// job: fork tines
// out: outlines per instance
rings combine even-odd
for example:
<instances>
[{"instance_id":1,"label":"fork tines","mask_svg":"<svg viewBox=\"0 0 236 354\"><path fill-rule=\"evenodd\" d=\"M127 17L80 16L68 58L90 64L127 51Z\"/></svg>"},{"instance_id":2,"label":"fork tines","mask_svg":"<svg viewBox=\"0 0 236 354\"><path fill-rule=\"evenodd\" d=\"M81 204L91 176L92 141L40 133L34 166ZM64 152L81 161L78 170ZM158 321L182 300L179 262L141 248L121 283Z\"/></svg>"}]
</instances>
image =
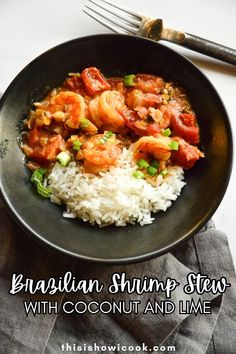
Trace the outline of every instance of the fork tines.
<instances>
[{"instance_id":1,"label":"fork tines","mask_svg":"<svg viewBox=\"0 0 236 354\"><path fill-rule=\"evenodd\" d=\"M140 27L142 20L142 15L138 14L138 13L119 5L115 4L109 0L88 0L90 6L85 5L86 9L83 11L98 22L110 29L114 32L122 34L136 35Z\"/></svg>"}]
</instances>

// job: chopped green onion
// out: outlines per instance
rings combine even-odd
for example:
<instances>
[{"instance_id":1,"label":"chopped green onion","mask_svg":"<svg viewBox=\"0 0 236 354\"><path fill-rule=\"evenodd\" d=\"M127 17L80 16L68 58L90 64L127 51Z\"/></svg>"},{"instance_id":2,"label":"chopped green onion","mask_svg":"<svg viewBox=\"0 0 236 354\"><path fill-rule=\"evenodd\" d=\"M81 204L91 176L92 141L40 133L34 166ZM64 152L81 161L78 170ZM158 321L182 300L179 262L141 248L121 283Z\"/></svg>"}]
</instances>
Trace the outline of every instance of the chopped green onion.
<instances>
[{"instance_id":1,"label":"chopped green onion","mask_svg":"<svg viewBox=\"0 0 236 354\"><path fill-rule=\"evenodd\" d=\"M68 76L71 77L79 77L82 75L79 73L69 73Z\"/></svg>"},{"instance_id":2,"label":"chopped green onion","mask_svg":"<svg viewBox=\"0 0 236 354\"><path fill-rule=\"evenodd\" d=\"M157 173L157 168L150 166L147 168L147 173L151 176L155 176Z\"/></svg>"},{"instance_id":3,"label":"chopped green onion","mask_svg":"<svg viewBox=\"0 0 236 354\"><path fill-rule=\"evenodd\" d=\"M163 169L165 170L162 170L160 174L163 176L166 176L168 174L168 170L167 169Z\"/></svg>"},{"instance_id":4,"label":"chopped green onion","mask_svg":"<svg viewBox=\"0 0 236 354\"><path fill-rule=\"evenodd\" d=\"M103 136L100 140L100 143L104 144L105 142L106 144L107 139L104 137Z\"/></svg>"},{"instance_id":5,"label":"chopped green onion","mask_svg":"<svg viewBox=\"0 0 236 354\"><path fill-rule=\"evenodd\" d=\"M79 141L81 140L76 140L74 141L73 142L73 147L72 145L73 150L78 151L79 151L82 145L83 144Z\"/></svg>"},{"instance_id":6,"label":"chopped green onion","mask_svg":"<svg viewBox=\"0 0 236 354\"><path fill-rule=\"evenodd\" d=\"M166 129L162 132L163 136L169 137L171 134L171 130L168 128Z\"/></svg>"},{"instance_id":7,"label":"chopped green onion","mask_svg":"<svg viewBox=\"0 0 236 354\"><path fill-rule=\"evenodd\" d=\"M178 151L179 147L179 142L174 140L170 142L172 143L169 144L170 149L173 150Z\"/></svg>"},{"instance_id":8,"label":"chopped green onion","mask_svg":"<svg viewBox=\"0 0 236 354\"><path fill-rule=\"evenodd\" d=\"M153 167L157 169L158 169L160 164L159 163L158 161L154 160L153 161L151 165L151 167Z\"/></svg>"},{"instance_id":9,"label":"chopped green onion","mask_svg":"<svg viewBox=\"0 0 236 354\"><path fill-rule=\"evenodd\" d=\"M113 136L114 133L112 131L108 131L105 133L105 137L108 139Z\"/></svg>"},{"instance_id":10,"label":"chopped green onion","mask_svg":"<svg viewBox=\"0 0 236 354\"><path fill-rule=\"evenodd\" d=\"M88 119L82 118L80 121L80 128L82 129L86 129L89 125L90 121Z\"/></svg>"},{"instance_id":11,"label":"chopped green onion","mask_svg":"<svg viewBox=\"0 0 236 354\"><path fill-rule=\"evenodd\" d=\"M36 185L38 194L39 194L45 198L50 197L51 191L51 190L43 185L43 181L46 170L44 168L40 168L36 170L35 170L32 175L30 181L34 184Z\"/></svg>"},{"instance_id":12,"label":"chopped green onion","mask_svg":"<svg viewBox=\"0 0 236 354\"><path fill-rule=\"evenodd\" d=\"M124 82L125 86L133 86L135 85L134 80L136 76L133 74L128 75L124 76Z\"/></svg>"},{"instance_id":13,"label":"chopped green onion","mask_svg":"<svg viewBox=\"0 0 236 354\"><path fill-rule=\"evenodd\" d=\"M132 175L134 178L139 179L143 179L145 175L143 175L145 174L140 171L134 171Z\"/></svg>"},{"instance_id":14,"label":"chopped green onion","mask_svg":"<svg viewBox=\"0 0 236 354\"><path fill-rule=\"evenodd\" d=\"M51 193L51 189L48 188L42 185L44 184L41 183L37 183L37 190L38 194L39 194L44 197L46 198L50 197Z\"/></svg>"},{"instance_id":15,"label":"chopped green onion","mask_svg":"<svg viewBox=\"0 0 236 354\"><path fill-rule=\"evenodd\" d=\"M114 135L114 133L110 131L109 131L108 130L100 140L101 144L102 143L108 142L106 141Z\"/></svg>"},{"instance_id":16,"label":"chopped green onion","mask_svg":"<svg viewBox=\"0 0 236 354\"><path fill-rule=\"evenodd\" d=\"M57 162L58 160L62 166L65 167L68 165L71 160L71 157L69 153L65 151L62 152L61 152L57 155L56 160L57 158Z\"/></svg>"},{"instance_id":17,"label":"chopped green onion","mask_svg":"<svg viewBox=\"0 0 236 354\"><path fill-rule=\"evenodd\" d=\"M44 176L46 171L46 169L44 168L40 168L36 170L38 171L38 172Z\"/></svg>"},{"instance_id":18,"label":"chopped green onion","mask_svg":"<svg viewBox=\"0 0 236 354\"><path fill-rule=\"evenodd\" d=\"M38 184L36 183L41 183L43 182L43 178L46 170L44 168L40 168L36 170L35 170L32 175L30 181L33 183Z\"/></svg>"},{"instance_id":19,"label":"chopped green onion","mask_svg":"<svg viewBox=\"0 0 236 354\"><path fill-rule=\"evenodd\" d=\"M149 163L144 159L141 159L137 161L137 163L138 167L142 169L142 168L146 168L145 169L149 167Z\"/></svg>"}]
</instances>

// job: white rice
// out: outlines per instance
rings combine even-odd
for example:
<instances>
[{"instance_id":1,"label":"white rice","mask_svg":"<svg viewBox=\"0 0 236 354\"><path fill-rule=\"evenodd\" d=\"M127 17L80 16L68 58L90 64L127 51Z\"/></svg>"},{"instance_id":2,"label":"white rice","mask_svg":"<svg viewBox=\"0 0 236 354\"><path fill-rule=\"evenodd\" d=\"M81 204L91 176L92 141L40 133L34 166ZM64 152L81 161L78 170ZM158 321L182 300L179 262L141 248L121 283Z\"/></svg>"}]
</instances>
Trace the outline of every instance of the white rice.
<instances>
[{"instance_id":1,"label":"white rice","mask_svg":"<svg viewBox=\"0 0 236 354\"><path fill-rule=\"evenodd\" d=\"M82 172L84 168L72 161L67 167L63 167L57 162L53 168L51 173L48 178L48 184L52 190L51 201L58 204L62 203L66 205L67 211L63 213L63 216L73 218L77 217L92 224L96 223L101 226L112 224L119 226L124 226L128 223L134 224L136 221L142 226L153 222L152 212L165 211L180 194L182 188L185 184L183 170L181 167L169 167L168 171L169 175L164 178L159 175L154 186L144 179L137 179L132 176L137 167L133 161L131 152L124 148L122 154L120 155L117 167L112 167L110 171L101 173L97 175L90 174Z\"/></svg>"}]
</instances>

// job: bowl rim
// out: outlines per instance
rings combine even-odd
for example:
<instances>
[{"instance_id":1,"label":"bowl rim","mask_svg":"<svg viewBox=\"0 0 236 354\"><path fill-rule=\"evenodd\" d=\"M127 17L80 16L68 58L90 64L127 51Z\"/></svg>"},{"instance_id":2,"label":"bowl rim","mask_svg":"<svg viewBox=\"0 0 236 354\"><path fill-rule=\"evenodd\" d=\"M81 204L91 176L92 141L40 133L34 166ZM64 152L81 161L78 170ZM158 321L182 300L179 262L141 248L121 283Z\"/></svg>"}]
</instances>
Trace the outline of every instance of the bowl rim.
<instances>
[{"instance_id":1,"label":"bowl rim","mask_svg":"<svg viewBox=\"0 0 236 354\"><path fill-rule=\"evenodd\" d=\"M173 49L149 39L141 37L136 37L127 35L107 33L109 34L97 34L75 38L56 45L41 53L28 63L16 76L7 87L0 100L0 113L5 101L5 100L12 88L30 66L37 62L40 58L53 51L59 48L72 45L73 43L92 40L99 38L118 37L128 38L131 40L135 40L140 43L148 41L159 47L164 47L166 51L178 57L184 61L204 79L218 99L218 103L220 104L226 118L225 122L227 130L229 141L228 141L230 153L228 157L228 171L226 180L220 194L217 196L217 200L203 217L192 228L179 239L159 250L153 251L140 255L122 258L98 258L91 256L86 256L73 252L54 244L32 229L32 227L19 215L17 211L12 205L2 185L2 180L0 177L0 195L5 205L7 211L17 224L29 235L35 240L56 251L60 252L68 256L71 256L82 261L95 263L115 265L116 264L131 264L146 261L160 256L175 249L176 248L196 234L205 225L215 212L219 206L226 192L231 176L233 164L233 134L229 116L225 106L220 95L212 83L204 73L190 60Z\"/></svg>"}]
</instances>

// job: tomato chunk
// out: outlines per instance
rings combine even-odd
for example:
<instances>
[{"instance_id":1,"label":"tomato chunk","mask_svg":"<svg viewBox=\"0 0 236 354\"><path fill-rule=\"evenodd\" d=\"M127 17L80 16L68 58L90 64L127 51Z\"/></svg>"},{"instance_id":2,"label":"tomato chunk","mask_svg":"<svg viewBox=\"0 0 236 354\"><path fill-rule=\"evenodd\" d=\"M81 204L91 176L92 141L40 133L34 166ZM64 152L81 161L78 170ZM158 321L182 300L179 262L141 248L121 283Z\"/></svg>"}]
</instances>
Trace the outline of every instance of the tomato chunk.
<instances>
[{"instance_id":1,"label":"tomato chunk","mask_svg":"<svg viewBox=\"0 0 236 354\"><path fill-rule=\"evenodd\" d=\"M51 161L55 161L57 155L61 151L65 149L65 144L64 140L60 134L52 135L46 131L38 129L32 129L29 134L29 145L31 149L28 157L40 164L47 165Z\"/></svg>"},{"instance_id":2,"label":"tomato chunk","mask_svg":"<svg viewBox=\"0 0 236 354\"><path fill-rule=\"evenodd\" d=\"M118 78L114 77L115 78L110 78L107 80L109 83L111 87L111 90L119 91L121 94L125 95L126 93L126 88L124 84L124 80L122 78Z\"/></svg>"},{"instance_id":3,"label":"tomato chunk","mask_svg":"<svg viewBox=\"0 0 236 354\"><path fill-rule=\"evenodd\" d=\"M192 144L198 144L200 140L199 132L199 128L197 125L195 115L191 114L183 113L179 115L176 115L178 114L172 116L171 123L172 131L174 135L179 136L186 140L187 141Z\"/></svg>"},{"instance_id":4,"label":"tomato chunk","mask_svg":"<svg viewBox=\"0 0 236 354\"><path fill-rule=\"evenodd\" d=\"M179 146L178 151L172 151L171 160L178 165L186 169L189 169L193 167L196 162L200 157L204 157L204 154L196 147L190 144L183 139L179 138L177 138L173 139L179 142Z\"/></svg>"},{"instance_id":5,"label":"tomato chunk","mask_svg":"<svg viewBox=\"0 0 236 354\"><path fill-rule=\"evenodd\" d=\"M64 88L65 86L66 90L69 90L75 92L83 96L85 96L86 93L85 90L81 77L73 76L68 78L67 78L63 84Z\"/></svg>"},{"instance_id":6,"label":"tomato chunk","mask_svg":"<svg viewBox=\"0 0 236 354\"><path fill-rule=\"evenodd\" d=\"M38 142L39 144L39 139L44 136L43 132L41 133L39 129L36 128L32 129L29 133L29 146L33 148L37 145ZM46 135L45 136L46 138Z\"/></svg>"},{"instance_id":7,"label":"tomato chunk","mask_svg":"<svg viewBox=\"0 0 236 354\"><path fill-rule=\"evenodd\" d=\"M85 69L84 69L81 74L81 78L85 87L87 93L91 96L98 94L106 90L110 90L111 89L111 85L109 83L101 73L96 67L90 67Z\"/></svg>"}]
</instances>

